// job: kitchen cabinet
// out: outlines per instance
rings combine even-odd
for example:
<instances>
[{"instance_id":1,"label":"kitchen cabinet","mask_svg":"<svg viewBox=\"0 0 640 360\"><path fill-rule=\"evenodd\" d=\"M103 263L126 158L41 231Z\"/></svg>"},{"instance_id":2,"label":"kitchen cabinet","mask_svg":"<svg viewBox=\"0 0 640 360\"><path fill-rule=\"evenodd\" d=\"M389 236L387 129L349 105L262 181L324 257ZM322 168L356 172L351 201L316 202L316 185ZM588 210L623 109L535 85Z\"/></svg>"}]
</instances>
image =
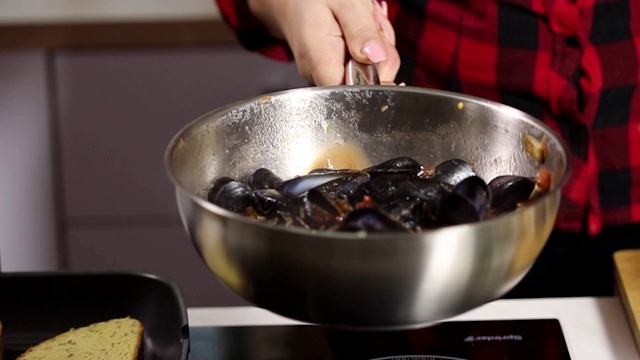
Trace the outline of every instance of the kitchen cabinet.
<instances>
[{"instance_id":1,"label":"kitchen cabinet","mask_svg":"<svg viewBox=\"0 0 640 360\"><path fill-rule=\"evenodd\" d=\"M221 286L197 256L181 226L172 186L164 170L164 151L172 136L190 121L217 107L239 100L273 91L308 85L298 74L294 64L274 61L242 49L222 19L213 0L182 0L179 6L170 0L86 0L81 7L75 0L24 0L0 2L0 133L0 249L2 270L132 270L158 273L175 280L183 291L189 306L223 306L245 304Z\"/></svg>"},{"instance_id":2,"label":"kitchen cabinet","mask_svg":"<svg viewBox=\"0 0 640 360\"><path fill-rule=\"evenodd\" d=\"M58 268L59 264L57 236L58 232L55 201L56 197L55 179L53 166L54 156L49 107L50 103L47 88L47 56L44 50L23 50L21 51L0 51L0 264L3 271L52 270Z\"/></svg>"},{"instance_id":3,"label":"kitchen cabinet","mask_svg":"<svg viewBox=\"0 0 640 360\"><path fill-rule=\"evenodd\" d=\"M178 226L152 226L129 228L121 225L102 228L79 229L71 227L67 232L66 239L68 243L69 268L77 270L101 271L108 270L119 270L148 272L169 278L179 286L188 306L207 306L207 304L219 304L216 306L230 306L247 303L225 288L200 259L183 229Z\"/></svg>"},{"instance_id":4,"label":"kitchen cabinet","mask_svg":"<svg viewBox=\"0 0 640 360\"><path fill-rule=\"evenodd\" d=\"M244 303L221 286L197 256L180 223L173 187L165 172L163 160L164 152L172 136L182 127L199 116L228 103L272 91L308 85L298 74L294 64L279 62L250 53L236 46L203 48L178 48L83 50L57 51L54 56L56 112L59 125L59 149L61 160L61 183L64 196L63 204L65 261L68 268L74 270L138 270L164 274L175 280L184 292L189 306L217 306L238 305Z\"/></svg>"},{"instance_id":5,"label":"kitchen cabinet","mask_svg":"<svg viewBox=\"0 0 640 360\"><path fill-rule=\"evenodd\" d=\"M216 108L234 101L271 91L304 85L293 64L285 64L261 57L238 48L211 49L104 51L88 51L60 52L55 56L61 139L61 150L65 196L65 215L72 223L88 218L160 215L165 217L177 214L173 190L164 170L163 158L165 149L171 138L179 129L198 117Z\"/></svg>"}]
</instances>

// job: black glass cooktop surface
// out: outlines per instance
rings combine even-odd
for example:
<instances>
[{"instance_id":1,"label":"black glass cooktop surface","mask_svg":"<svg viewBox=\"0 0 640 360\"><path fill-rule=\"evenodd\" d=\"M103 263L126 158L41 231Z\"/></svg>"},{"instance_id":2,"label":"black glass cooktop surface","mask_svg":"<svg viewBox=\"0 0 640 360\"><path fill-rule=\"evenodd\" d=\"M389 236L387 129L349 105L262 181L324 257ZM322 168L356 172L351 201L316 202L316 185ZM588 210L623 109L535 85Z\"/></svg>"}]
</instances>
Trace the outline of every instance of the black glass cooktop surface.
<instances>
[{"instance_id":1,"label":"black glass cooktop surface","mask_svg":"<svg viewBox=\"0 0 640 360\"><path fill-rule=\"evenodd\" d=\"M190 327L191 350L189 360L240 360L245 359L260 360L311 359L414 360L489 360L494 359L507 360L511 359L526 360L571 360L559 321L553 319L534 320L482 321L446 322L434 326L419 329L398 331L354 331L331 329L308 325L218 327Z\"/></svg>"}]
</instances>

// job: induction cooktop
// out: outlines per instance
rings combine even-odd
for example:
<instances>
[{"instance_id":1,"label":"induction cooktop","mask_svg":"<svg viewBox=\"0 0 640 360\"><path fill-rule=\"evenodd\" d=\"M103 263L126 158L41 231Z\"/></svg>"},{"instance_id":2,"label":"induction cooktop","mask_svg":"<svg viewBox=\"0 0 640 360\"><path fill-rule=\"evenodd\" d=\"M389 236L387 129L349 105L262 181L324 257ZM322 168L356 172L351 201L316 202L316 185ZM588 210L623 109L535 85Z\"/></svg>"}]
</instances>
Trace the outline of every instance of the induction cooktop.
<instances>
[{"instance_id":1,"label":"induction cooktop","mask_svg":"<svg viewBox=\"0 0 640 360\"><path fill-rule=\"evenodd\" d=\"M407 360L508 360L512 359L525 360L567 360L571 359L559 321L555 319L537 319L532 320L466 321L453 321L418 329L395 331L356 331L331 329L310 325L190 327L191 350L189 360L240 360L244 359L261 360L318 359Z\"/></svg>"}]
</instances>

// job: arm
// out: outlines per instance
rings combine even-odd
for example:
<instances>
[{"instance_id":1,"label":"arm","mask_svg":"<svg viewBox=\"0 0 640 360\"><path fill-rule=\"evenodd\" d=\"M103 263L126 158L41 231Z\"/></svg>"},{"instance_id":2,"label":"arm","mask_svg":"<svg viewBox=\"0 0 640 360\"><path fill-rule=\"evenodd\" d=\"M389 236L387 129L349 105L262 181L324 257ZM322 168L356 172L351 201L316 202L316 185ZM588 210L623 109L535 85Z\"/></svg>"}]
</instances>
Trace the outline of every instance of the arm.
<instances>
[{"instance_id":1,"label":"arm","mask_svg":"<svg viewBox=\"0 0 640 360\"><path fill-rule=\"evenodd\" d=\"M241 45L250 51L254 51L275 59L283 61L293 60L293 56L289 47L284 39L278 39L272 36L262 22L255 17L250 10L248 5L247 0L216 0L216 2L221 14L228 25L232 29Z\"/></svg>"},{"instance_id":2,"label":"arm","mask_svg":"<svg viewBox=\"0 0 640 360\"><path fill-rule=\"evenodd\" d=\"M336 85L343 82L347 45L350 55L356 60L366 63L375 63L383 83L392 83L400 65L399 56L395 48L395 37L392 27L385 15L385 7L376 1L368 0L315 0L311 1L291 0L216 0L227 22L234 30L243 46L251 50L279 59L294 59L301 74L318 85Z\"/></svg>"}]
</instances>

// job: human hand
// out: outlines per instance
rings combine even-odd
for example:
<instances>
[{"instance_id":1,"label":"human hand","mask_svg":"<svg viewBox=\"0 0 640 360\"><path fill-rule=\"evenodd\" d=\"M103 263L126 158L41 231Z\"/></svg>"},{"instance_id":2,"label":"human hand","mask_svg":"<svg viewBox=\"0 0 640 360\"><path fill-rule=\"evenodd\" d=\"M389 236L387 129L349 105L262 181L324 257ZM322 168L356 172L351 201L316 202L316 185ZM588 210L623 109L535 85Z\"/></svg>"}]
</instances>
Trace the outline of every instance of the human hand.
<instances>
[{"instance_id":1,"label":"human hand","mask_svg":"<svg viewBox=\"0 0 640 360\"><path fill-rule=\"evenodd\" d=\"M363 63L375 63L382 84L392 84L400 66L400 58L395 46L395 34L386 14L386 3L373 0L247 0L250 10L267 28L274 37L287 41L293 53L300 74L317 85L337 85L343 83L347 48L352 58Z\"/></svg>"}]
</instances>

